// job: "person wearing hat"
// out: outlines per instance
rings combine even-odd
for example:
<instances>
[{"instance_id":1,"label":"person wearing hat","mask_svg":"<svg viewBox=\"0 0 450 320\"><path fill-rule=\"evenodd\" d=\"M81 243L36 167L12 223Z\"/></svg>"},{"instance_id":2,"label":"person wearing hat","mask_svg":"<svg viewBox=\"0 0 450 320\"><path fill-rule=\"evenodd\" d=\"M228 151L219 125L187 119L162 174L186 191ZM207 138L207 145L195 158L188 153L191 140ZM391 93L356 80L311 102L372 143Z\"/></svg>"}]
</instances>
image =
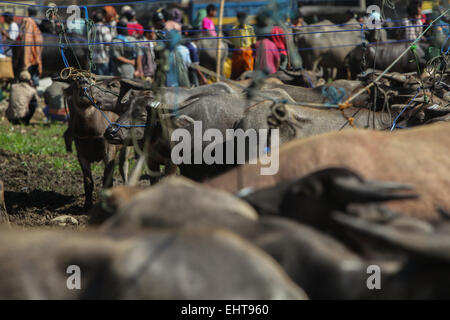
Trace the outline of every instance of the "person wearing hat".
<instances>
[{"instance_id":1,"label":"person wearing hat","mask_svg":"<svg viewBox=\"0 0 450 320\"><path fill-rule=\"evenodd\" d=\"M24 123L24 124L28 125L35 111L37 106L38 96L36 88L33 87L31 83L31 74L25 70L20 73L19 78L20 83L15 83L11 85L11 88L9 104L5 114L7 118L11 123L16 124Z\"/></svg>"}]
</instances>

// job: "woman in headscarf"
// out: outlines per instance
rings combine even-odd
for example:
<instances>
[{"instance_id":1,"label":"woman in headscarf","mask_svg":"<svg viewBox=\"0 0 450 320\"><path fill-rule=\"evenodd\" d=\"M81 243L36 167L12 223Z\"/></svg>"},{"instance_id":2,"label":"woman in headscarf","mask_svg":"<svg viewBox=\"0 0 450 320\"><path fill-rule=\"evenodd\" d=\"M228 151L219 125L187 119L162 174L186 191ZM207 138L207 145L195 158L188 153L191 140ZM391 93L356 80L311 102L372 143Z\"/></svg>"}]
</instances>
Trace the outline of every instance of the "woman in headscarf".
<instances>
[{"instance_id":1,"label":"woman in headscarf","mask_svg":"<svg viewBox=\"0 0 450 320\"><path fill-rule=\"evenodd\" d=\"M200 29L202 24L203 19L207 16L207 14L206 9L200 9L197 13L197 15L193 24L193 27L196 29Z\"/></svg>"},{"instance_id":2,"label":"woman in headscarf","mask_svg":"<svg viewBox=\"0 0 450 320\"><path fill-rule=\"evenodd\" d=\"M173 8L170 10L171 20L172 20L180 24L181 26L183 23L183 16L181 10L177 8Z\"/></svg>"},{"instance_id":3,"label":"woman in headscarf","mask_svg":"<svg viewBox=\"0 0 450 320\"><path fill-rule=\"evenodd\" d=\"M288 53L286 47L286 40L284 34L285 34L284 30L280 27L278 26L274 26L271 31L271 39L278 49L280 56L280 68L282 69L286 69L288 64Z\"/></svg>"}]
</instances>

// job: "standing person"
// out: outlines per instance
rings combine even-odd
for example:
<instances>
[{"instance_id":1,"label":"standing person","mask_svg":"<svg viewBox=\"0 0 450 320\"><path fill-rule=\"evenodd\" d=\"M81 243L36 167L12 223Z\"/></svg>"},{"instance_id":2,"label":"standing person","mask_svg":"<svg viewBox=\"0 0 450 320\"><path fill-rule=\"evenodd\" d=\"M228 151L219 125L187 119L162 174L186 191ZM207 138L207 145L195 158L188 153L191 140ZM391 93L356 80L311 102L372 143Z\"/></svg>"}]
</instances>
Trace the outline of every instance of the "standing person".
<instances>
[{"instance_id":1,"label":"standing person","mask_svg":"<svg viewBox=\"0 0 450 320\"><path fill-rule=\"evenodd\" d=\"M193 64L198 64L200 63L198 48L194 41L191 40L191 34L190 32L192 28L190 25L185 25L182 27L184 40L183 41L183 45L186 46L189 51L190 58Z\"/></svg>"},{"instance_id":2,"label":"standing person","mask_svg":"<svg viewBox=\"0 0 450 320\"><path fill-rule=\"evenodd\" d=\"M202 21L202 26L203 34L215 37L217 36L214 23L212 19L216 16L217 12L217 7L213 4L209 4L206 9L207 13L207 15Z\"/></svg>"},{"instance_id":3,"label":"standing person","mask_svg":"<svg viewBox=\"0 0 450 320\"><path fill-rule=\"evenodd\" d=\"M114 37L117 35L116 28L118 20L118 15L114 7L112 6L105 6L103 9L103 14L105 22L107 27L109 27L111 36Z\"/></svg>"},{"instance_id":4,"label":"standing person","mask_svg":"<svg viewBox=\"0 0 450 320\"><path fill-rule=\"evenodd\" d=\"M300 13L296 13L298 14L294 14L291 20L291 26L295 31L298 28L300 28L305 25L305 23L303 17Z\"/></svg>"},{"instance_id":5,"label":"standing person","mask_svg":"<svg viewBox=\"0 0 450 320\"><path fill-rule=\"evenodd\" d=\"M58 34L62 31L62 27L60 22L58 20L55 13L54 12L50 12L48 19L47 17L42 20L40 24L40 29L43 33ZM56 3L51 2L47 4L48 8L56 7Z\"/></svg>"},{"instance_id":6,"label":"standing person","mask_svg":"<svg viewBox=\"0 0 450 320\"><path fill-rule=\"evenodd\" d=\"M123 21L119 21L117 25L117 31L118 35L113 38L113 43L110 48L110 56L112 68L112 73L117 76L124 78L132 79L134 77L137 57L139 49L136 43L131 43L136 40L132 37L128 36L128 31L126 25Z\"/></svg>"},{"instance_id":7,"label":"standing person","mask_svg":"<svg viewBox=\"0 0 450 320\"><path fill-rule=\"evenodd\" d=\"M139 44L143 53L142 58L141 70L139 70L143 77L147 79L152 79L155 75L157 67L156 61L155 50L155 41L157 37L152 25L149 25L144 32L144 36L143 38L144 42L140 42Z\"/></svg>"},{"instance_id":8,"label":"standing person","mask_svg":"<svg viewBox=\"0 0 450 320\"><path fill-rule=\"evenodd\" d=\"M247 13L243 12L238 12L237 17L238 23L232 28L231 34L232 38L230 39L234 47L232 58L232 72L231 79L237 79L243 73L247 71L253 70L254 62L253 54L252 45L256 43L256 39L254 30L252 26L246 24L247 17Z\"/></svg>"},{"instance_id":9,"label":"standing person","mask_svg":"<svg viewBox=\"0 0 450 320\"><path fill-rule=\"evenodd\" d=\"M95 73L98 75L110 75L109 61L110 63L109 50L109 45L105 44L112 41L112 36L109 28L105 24L105 20L102 12L99 12L94 15L93 20L96 24L97 32L97 41L99 44L95 46L93 57L93 61L95 68Z\"/></svg>"},{"instance_id":10,"label":"standing person","mask_svg":"<svg viewBox=\"0 0 450 320\"><path fill-rule=\"evenodd\" d=\"M163 10L162 9L162 13L164 16L165 24L165 28L167 31L176 30L176 31L181 33L182 29L182 27L181 23L178 22L173 19L173 15L168 12L169 11Z\"/></svg>"},{"instance_id":11,"label":"standing person","mask_svg":"<svg viewBox=\"0 0 450 320\"><path fill-rule=\"evenodd\" d=\"M133 10L131 6L127 5L126 5L121 8L121 12L119 21L124 21L122 22L128 23L129 21L128 22L128 17L126 15L127 12Z\"/></svg>"},{"instance_id":12,"label":"standing person","mask_svg":"<svg viewBox=\"0 0 450 320\"><path fill-rule=\"evenodd\" d=\"M201 27L202 27L202 23L203 19L207 16L206 9L200 9L197 13L196 17L193 23L193 28L194 28L199 31L200 31Z\"/></svg>"},{"instance_id":13,"label":"standing person","mask_svg":"<svg viewBox=\"0 0 450 320\"><path fill-rule=\"evenodd\" d=\"M3 30L1 31L4 38L5 42L6 43L17 40L17 39L19 35L19 28L18 24L14 22L14 16L13 14L9 12L4 12L3 17L5 22L8 26L8 30ZM10 46L5 46L3 51L6 56L8 56L12 57L13 53L13 52Z\"/></svg>"},{"instance_id":14,"label":"standing person","mask_svg":"<svg viewBox=\"0 0 450 320\"><path fill-rule=\"evenodd\" d=\"M181 10L177 8L172 8L169 13L170 13L171 19L169 19L177 23L182 26L183 24L183 15Z\"/></svg>"},{"instance_id":15,"label":"standing person","mask_svg":"<svg viewBox=\"0 0 450 320\"><path fill-rule=\"evenodd\" d=\"M274 26L271 31L271 39L272 41L276 46L280 55L280 68L285 69L287 68L288 64L288 53L286 47L286 40L284 34L285 34L284 30L280 27L278 26Z\"/></svg>"},{"instance_id":16,"label":"standing person","mask_svg":"<svg viewBox=\"0 0 450 320\"><path fill-rule=\"evenodd\" d=\"M37 87L39 83L39 77L42 73L42 52L43 38L41 32L38 27L34 19L37 13L36 7L28 7L28 13L29 17L25 17L22 21L20 27L19 36L21 40L23 45L27 44L23 48L23 58L21 62L23 69L28 71L31 75L31 79L35 87Z\"/></svg>"},{"instance_id":17,"label":"standing person","mask_svg":"<svg viewBox=\"0 0 450 320\"><path fill-rule=\"evenodd\" d=\"M19 79L20 83L15 83L11 85L11 88L9 104L5 114L7 118L11 123L16 124L24 123L24 124L28 125L34 113L37 106L38 96L36 88L33 87L31 80L31 74L25 70L20 73Z\"/></svg>"},{"instance_id":18,"label":"standing person","mask_svg":"<svg viewBox=\"0 0 450 320\"><path fill-rule=\"evenodd\" d=\"M181 34L174 30L170 30L165 38L170 41L165 43L166 47L169 51L168 60L168 70L166 74L166 86L169 87L189 87L191 86L189 78L188 67L191 62L189 52L187 48L181 45Z\"/></svg>"},{"instance_id":19,"label":"standing person","mask_svg":"<svg viewBox=\"0 0 450 320\"><path fill-rule=\"evenodd\" d=\"M407 11L408 17L403 19L402 23L404 27L404 39L409 41L413 41L417 39L423 31L423 24L421 19L422 17L420 12L421 4L418 0L414 0L410 2L408 8L407 6Z\"/></svg>"},{"instance_id":20,"label":"standing person","mask_svg":"<svg viewBox=\"0 0 450 320\"><path fill-rule=\"evenodd\" d=\"M277 72L280 65L280 54L277 47L270 39L270 35L262 36L262 37L254 46L256 50L255 69L267 72L268 74L272 74Z\"/></svg>"},{"instance_id":21,"label":"standing person","mask_svg":"<svg viewBox=\"0 0 450 320\"><path fill-rule=\"evenodd\" d=\"M162 10L160 11L156 11L152 16L152 21L156 29L163 32L168 32L172 30L174 30L181 33L181 25L174 21L170 20L168 20L169 15L166 10Z\"/></svg>"},{"instance_id":22,"label":"standing person","mask_svg":"<svg viewBox=\"0 0 450 320\"><path fill-rule=\"evenodd\" d=\"M136 17L136 13L134 10L130 10L126 12L125 13L125 17L126 17L128 21L127 25L128 31L128 35L132 36L137 37L143 36L144 32L144 29L142 25L137 21Z\"/></svg>"},{"instance_id":23,"label":"standing person","mask_svg":"<svg viewBox=\"0 0 450 320\"><path fill-rule=\"evenodd\" d=\"M183 36L182 55L189 55L189 59L183 58L184 61L192 64L199 65L200 61L199 56L198 49L195 43L191 40L189 31L193 28L189 25L183 25ZM188 69L190 84L195 87L200 85L199 76L199 71L194 67L187 65Z\"/></svg>"}]
</instances>

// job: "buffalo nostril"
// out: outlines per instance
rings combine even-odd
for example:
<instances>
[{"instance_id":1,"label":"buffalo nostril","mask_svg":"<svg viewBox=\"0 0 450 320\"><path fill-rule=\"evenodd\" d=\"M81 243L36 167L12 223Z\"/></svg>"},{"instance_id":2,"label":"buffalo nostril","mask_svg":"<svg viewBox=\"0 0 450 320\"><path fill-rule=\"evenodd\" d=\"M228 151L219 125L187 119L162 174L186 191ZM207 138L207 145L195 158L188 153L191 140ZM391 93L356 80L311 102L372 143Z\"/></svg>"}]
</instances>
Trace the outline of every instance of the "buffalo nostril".
<instances>
[{"instance_id":1,"label":"buffalo nostril","mask_svg":"<svg viewBox=\"0 0 450 320\"><path fill-rule=\"evenodd\" d=\"M113 138L113 137L115 133L111 127L108 127L105 131L104 136L107 138Z\"/></svg>"}]
</instances>

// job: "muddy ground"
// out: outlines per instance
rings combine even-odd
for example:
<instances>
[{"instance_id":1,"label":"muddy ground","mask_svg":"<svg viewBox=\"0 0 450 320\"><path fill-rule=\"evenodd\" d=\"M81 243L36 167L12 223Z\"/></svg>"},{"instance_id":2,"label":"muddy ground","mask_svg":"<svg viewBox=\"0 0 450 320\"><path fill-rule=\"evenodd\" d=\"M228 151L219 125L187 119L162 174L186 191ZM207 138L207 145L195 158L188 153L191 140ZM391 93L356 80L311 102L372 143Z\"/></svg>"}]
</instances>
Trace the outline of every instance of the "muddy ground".
<instances>
[{"instance_id":1,"label":"muddy ground","mask_svg":"<svg viewBox=\"0 0 450 320\"><path fill-rule=\"evenodd\" d=\"M78 220L78 225L68 224L63 227L75 229L83 228L88 221L88 217L82 208L84 201L84 195L81 171L77 172L58 170L45 165L40 157L15 154L11 152L0 149L0 180L4 181L5 191L5 202L10 221L13 226L29 228L30 227L62 227L54 224L50 220L61 215L68 215ZM94 174L96 186L95 200L101 186L101 177Z\"/></svg>"}]
</instances>

